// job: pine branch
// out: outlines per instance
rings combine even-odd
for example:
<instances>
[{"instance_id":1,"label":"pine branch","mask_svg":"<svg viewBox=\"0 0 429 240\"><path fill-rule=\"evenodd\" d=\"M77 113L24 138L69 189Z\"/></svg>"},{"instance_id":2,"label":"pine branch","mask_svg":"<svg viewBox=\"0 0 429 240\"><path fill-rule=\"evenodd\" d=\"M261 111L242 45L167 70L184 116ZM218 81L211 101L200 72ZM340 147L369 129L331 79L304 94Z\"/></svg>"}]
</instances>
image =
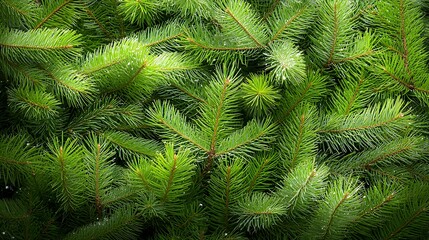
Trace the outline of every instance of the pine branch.
<instances>
[{"instance_id":1,"label":"pine branch","mask_svg":"<svg viewBox=\"0 0 429 240\"><path fill-rule=\"evenodd\" d=\"M25 32L17 30L10 30L2 28L4 29L0 29L0 39L1 53L10 61L20 63L33 63L31 62L45 63L52 62L58 59L69 60L80 55L81 50L79 47L81 44L81 36L74 32L76 31L59 29L44 29L32 30ZM46 39L51 39L51 41L46 41Z\"/></svg>"},{"instance_id":2,"label":"pine branch","mask_svg":"<svg viewBox=\"0 0 429 240\"><path fill-rule=\"evenodd\" d=\"M165 205L169 212L173 213L178 211L177 204L183 202L183 197L190 188L192 183L191 179L195 173L194 170L195 166L194 159L190 154L190 150L184 150L180 149L177 153L175 153L173 144L167 144L165 147L165 155L158 154L152 165L153 182L151 182L152 190L159 200L161 204Z\"/></svg>"},{"instance_id":3,"label":"pine branch","mask_svg":"<svg viewBox=\"0 0 429 240\"><path fill-rule=\"evenodd\" d=\"M17 89L11 89L9 92L9 98L8 100L11 105L11 110L15 113L25 118L26 120L39 122L44 121L49 121L59 116L60 103L53 95L43 91L31 90L27 88L19 88Z\"/></svg>"},{"instance_id":4,"label":"pine branch","mask_svg":"<svg viewBox=\"0 0 429 240\"><path fill-rule=\"evenodd\" d=\"M280 150L280 155L284 160L283 165L287 170L291 170L302 161L313 158L316 154L316 146L317 138L315 126L316 125L315 110L312 106L306 105L301 106L296 108L286 120L283 125L284 127L280 128L281 134L278 146Z\"/></svg>"},{"instance_id":5,"label":"pine branch","mask_svg":"<svg viewBox=\"0 0 429 240\"><path fill-rule=\"evenodd\" d=\"M220 162L218 168L210 175L209 192L209 197L207 198L207 202L210 208L210 216L215 227L219 227L229 231L232 215L232 209L239 199L239 198L245 190L244 173L243 169L244 167L242 162L236 161L229 163L226 159L225 161Z\"/></svg>"},{"instance_id":6,"label":"pine branch","mask_svg":"<svg viewBox=\"0 0 429 240\"><path fill-rule=\"evenodd\" d=\"M310 55L312 60L319 66L329 67L333 63L344 57L342 50L347 48L350 40L354 37L353 27L355 23L352 18L354 9L354 6L347 1L341 0L321 0L319 3L318 17L314 26L314 33L310 37L313 44L310 49Z\"/></svg>"},{"instance_id":7,"label":"pine branch","mask_svg":"<svg viewBox=\"0 0 429 240\"><path fill-rule=\"evenodd\" d=\"M119 3L121 4L118 7L119 12L123 15L124 19L142 26L146 24L151 25L156 18L159 13L161 5L159 2L155 1L128 0Z\"/></svg>"},{"instance_id":8,"label":"pine branch","mask_svg":"<svg viewBox=\"0 0 429 240\"><path fill-rule=\"evenodd\" d=\"M191 224L198 224L207 220L205 216L204 217L204 212L202 206L196 202L187 203L183 211L184 214L180 214L185 217L185 221L179 221L181 222L180 227L188 227L193 225Z\"/></svg>"},{"instance_id":9,"label":"pine branch","mask_svg":"<svg viewBox=\"0 0 429 240\"><path fill-rule=\"evenodd\" d=\"M156 51L173 50L180 46L176 42L184 33L184 27L185 23L177 21L173 21L162 25L153 27L152 28L148 28L143 31L136 33L137 40L142 43L144 47L149 47L153 50L155 47Z\"/></svg>"},{"instance_id":10,"label":"pine branch","mask_svg":"<svg viewBox=\"0 0 429 240\"><path fill-rule=\"evenodd\" d=\"M185 47L185 49L189 55L195 58L199 61L207 61L210 63L221 63L219 62L233 63L237 62L244 63L247 59L255 58L261 47L250 44L246 44L243 42L238 41L233 37L225 35L218 30L210 31L204 26L198 24L189 30L186 30L184 40L183 38L182 43Z\"/></svg>"},{"instance_id":11,"label":"pine branch","mask_svg":"<svg viewBox=\"0 0 429 240\"><path fill-rule=\"evenodd\" d=\"M276 8L268 18L266 18L271 31L270 38L269 42L273 42L278 40L287 39L297 42L302 39L303 39L313 21L314 13L314 8L310 2L306 1L297 1L295 2L288 2Z\"/></svg>"},{"instance_id":12,"label":"pine branch","mask_svg":"<svg viewBox=\"0 0 429 240\"><path fill-rule=\"evenodd\" d=\"M286 89L286 91L279 105L282 106L275 114L276 123L281 123L288 118L292 111L296 108L301 104L306 103L315 103L319 101L323 96L327 94L328 78L325 76L317 72L309 72L306 79L301 83L295 86L292 86Z\"/></svg>"},{"instance_id":13,"label":"pine branch","mask_svg":"<svg viewBox=\"0 0 429 240\"><path fill-rule=\"evenodd\" d=\"M414 90L414 85L410 83L410 79L409 76L405 75L404 74L405 67L401 61L399 56L392 55L390 58L385 57L382 59L384 64L380 66L379 67L379 72L383 74L387 75L388 79L389 80L393 80L392 79L407 89L407 88L410 90ZM390 86L389 81L388 81L386 85Z\"/></svg>"},{"instance_id":14,"label":"pine branch","mask_svg":"<svg viewBox=\"0 0 429 240\"><path fill-rule=\"evenodd\" d=\"M231 46L227 47L217 46L210 46L210 45L198 42L195 39L191 38L186 38L186 40L190 42L190 43L206 50L219 51L248 51L252 50L259 49L259 47L235 47ZM214 61L216 60L215 58Z\"/></svg>"},{"instance_id":15,"label":"pine branch","mask_svg":"<svg viewBox=\"0 0 429 240\"><path fill-rule=\"evenodd\" d=\"M311 207L316 204L315 200L318 195L322 194L325 190L327 183L326 181L329 173L327 168L324 166L316 167L314 161L309 158L299 163L295 168L293 168L281 184L279 190L276 194L285 202L287 209L288 215L295 216L307 216L311 211Z\"/></svg>"},{"instance_id":16,"label":"pine branch","mask_svg":"<svg viewBox=\"0 0 429 240\"><path fill-rule=\"evenodd\" d=\"M87 54L85 58L82 61L80 70L83 74L92 76L97 77L101 77L112 70L112 67L132 60L135 55L139 56L143 56L148 53L141 43L139 43L136 39L133 38L129 39L125 39L120 41L116 41L110 44L103 47L99 48L93 53Z\"/></svg>"},{"instance_id":17,"label":"pine branch","mask_svg":"<svg viewBox=\"0 0 429 240\"><path fill-rule=\"evenodd\" d=\"M154 157L161 148L158 143L154 141L132 136L132 135L122 132L117 132L111 131L103 133L103 137L107 139L114 147L118 153L121 158L126 159L131 159L136 156L147 155L145 156Z\"/></svg>"},{"instance_id":18,"label":"pine branch","mask_svg":"<svg viewBox=\"0 0 429 240\"><path fill-rule=\"evenodd\" d=\"M333 115L329 117L324 121L324 125L317 131L320 135L323 142L327 144L326 148L330 151L342 150L343 151L356 149L360 146L365 146L370 147L375 145L375 143L388 142L401 136L412 122L413 117L405 110L403 101L399 99L395 100L390 99L383 104L377 104L350 115L343 117ZM344 141L345 137L349 140Z\"/></svg>"},{"instance_id":19,"label":"pine branch","mask_svg":"<svg viewBox=\"0 0 429 240\"><path fill-rule=\"evenodd\" d=\"M33 1L29 0L22 1L20 0L2 0L0 3L0 17L3 23L7 23L9 28L23 28L28 29L32 24L33 26L37 12L37 8Z\"/></svg>"},{"instance_id":20,"label":"pine branch","mask_svg":"<svg viewBox=\"0 0 429 240\"><path fill-rule=\"evenodd\" d=\"M114 179L112 174L113 170L113 163L111 160L114 154L114 152L108 150L107 143L98 137L93 135L86 139L85 146L85 162L89 177L87 186L88 194L94 204L97 211L97 215L100 220L103 216L103 198L112 187Z\"/></svg>"},{"instance_id":21,"label":"pine branch","mask_svg":"<svg viewBox=\"0 0 429 240\"><path fill-rule=\"evenodd\" d=\"M117 126L115 126L115 130L119 130L123 129L128 130L136 130L143 127L144 123L143 120L145 116L140 105L132 104L122 104L117 107L115 112L116 114L114 119L117 123Z\"/></svg>"},{"instance_id":22,"label":"pine branch","mask_svg":"<svg viewBox=\"0 0 429 240\"><path fill-rule=\"evenodd\" d=\"M155 239L379 239L426 238L429 222L428 120L429 90L425 25L428 20L429 1L401 0L298 0L288 1L266 0L105 0L0 0L0 186L0 237L20 239L134 239L144 237Z\"/></svg>"},{"instance_id":23,"label":"pine branch","mask_svg":"<svg viewBox=\"0 0 429 240\"><path fill-rule=\"evenodd\" d=\"M401 160L405 162L406 163L411 160L414 159L420 159L422 151L422 149L418 149L419 147L417 142L413 141L418 139L417 138L413 139L409 139L405 138L404 141L399 141L403 144L398 148L398 145L395 146L395 150L390 152L385 153L377 157L366 163L363 167L367 169L369 169L373 167L373 165L386 164L392 164L393 162L392 160L396 158L400 161ZM415 156L407 156L408 154L413 155L415 154Z\"/></svg>"},{"instance_id":24,"label":"pine branch","mask_svg":"<svg viewBox=\"0 0 429 240\"><path fill-rule=\"evenodd\" d=\"M102 199L101 197L101 205L114 208L117 206L120 206L134 201L137 195L137 192L133 187L125 185L126 186L121 186L114 188L113 188L108 192L106 194Z\"/></svg>"},{"instance_id":25,"label":"pine branch","mask_svg":"<svg viewBox=\"0 0 429 240\"><path fill-rule=\"evenodd\" d=\"M360 187L355 180L350 179L338 178L329 188L325 195L325 199L319 207L314 218L310 222L309 229L301 236L305 239L339 239L345 234L349 226L358 213L359 202L357 196L357 192Z\"/></svg>"},{"instance_id":26,"label":"pine branch","mask_svg":"<svg viewBox=\"0 0 429 240\"><path fill-rule=\"evenodd\" d=\"M406 25L405 27L404 1L405 0L400 0L400 5L399 3L400 8L399 13L400 11L400 33L400 37L402 41L403 53L403 58L405 67L409 72L409 62L408 57L409 59L409 53L407 43L407 37L405 31Z\"/></svg>"},{"instance_id":27,"label":"pine branch","mask_svg":"<svg viewBox=\"0 0 429 240\"><path fill-rule=\"evenodd\" d=\"M125 207L115 211L109 218L105 218L91 224L81 227L74 231L68 234L64 239L124 239L122 238L132 239L136 238L141 228L141 223L139 218L134 208L129 207Z\"/></svg>"},{"instance_id":28,"label":"pine branch","mask_svg":"<svg viewBox=\"0 0 429 240\"><path fill-rule=\"evenodd\" d=\"M229 86L230 80L228 79L226 79L221 93L219 104L216 110L215 118L214 119L213 134L211 139L210 150L210 151L214 153L215 151L215 145L217 140L217 136L219 129L220 115L223 109L222 108L224 107L223 104L225 100L226 91L228 84Z\"/></svg>"},{"instance_id":29,"label":"pine branch","mask_svg":"<svg viewBox=\"0 0 429 240\"><path fill-rule=\"evenodd\" d=\"M400 204L403 200L403 196L398 192L400 191L399 187L394 184L389 183L385 182L380 182L375 185L371 186L364 194L362 201L362 205L364 207L359 214L353 221L355 223L353 228L357 230L354 231L357 237L373 237L372 232L379 224L383 224L386 220L390 218L391 213L396 211L400 208Z\"/></svg>"},{"instance_id":30,"label":"pine branch","mask_svg":"<svg viewBox=\"0 0 429 240\"><path fill-rule=\"evenodd\" d=\"M37 19L36 23L33 29L40 29L43 27L53 28L56 27L60 28L63 27L71 27L75 24L77 16L77 9L80 9L82 7L80 1L72 0L48 0L50 1L43 0L41 6L42 10L39 15Z\"/></svg>"},{"instance_id":31,"label":"pine branch","mask_svg":"<svg viewBox=\"0 0 429 240\"><path fill-rule=\"evenodd\" d=\"M177 53L176 52L172 53L164 52L159 55L155 58L151 64L151 66L156 73L159 73L160 77L160 82L166 83L177 82L183 81L184 78L189 79L203 79L207 77L201 69L201 65L191 58L183 54Z\"/></svg>"},{"instance_id":32,"label":"pine branch","mask_svg":"<svg viewBox=\"0 0 429 240\"><path fill-rule=\"evenodd\" d=\"M108 31L104 25L95 15L93 11L88 7L86 7L85 10L88 15L97 25L100 29L105 35L107 37L110 39L114 39L112 34Z\"/></svg>"},{"instance_id":33,"label":"pine branch","mask_svg":"<svg viewBox=\"0 0 429 240\"><path fill-rule=\"evenodd\" d=\"M280 98L279 89L275 88L271 82L271 78L266 75L262 74L260 75L250 75L246 83L242 83L241 88L241 94L244 101L244 104L252 116L260 117L264 116L270 113L274 108L277 104L277 102Z\"/></svg>"},{"instance_id":34,"label":"pine branch","mask_svg":"<svg viewBox=\"0 0 429 240\"><path fill-rule=\"evenodd\" d=\"M345 116L351 113L364 108L369 104L374 96L373 89L376 87L374 82L370 81L368 74L364 73L352 73L347 76L344 80L340 82L341 87L338 87L333 96L330 104L333 111Z\"/></svg>"},{"instance_id":35,"label":"pine branch","mask_svg":"<svg viewBox=\"0 0 429 240\"><path fill-rule=\"evenodd\" d=\"M411 178L416 179L420 181L425 181L429 180L429 169L426 163L424 162L419 162L421 163L414 164L407 166L407 171L411 177Z\"/></svg>"},{"instance_id":36,"label":"pine branch","mask_svg":"<svg viewBox=\"0 0 429 240\"><path fill-rule=\"evenodd\" d=\"M264 20L269 18L270 16L279 4L280 2L280 0L275 0L270 6L268 10L266 12L263 17Z\"/></svg>"},{"instance_id":37,"label":"pine branch","mask_svg":"<svg viewBox=\"0 0 429 240\"><path fill-rule=\"evenodd\" d=\"M81 107L86 104L92 101L96 92L95 86L90 80L90 79L78 73L72 66L59 64L59 65L47 68L46 71L51 80L51 85L53 93L64 102L74 107Z\"/></svg>"},{"instance_id":38,"label":"pine branch","mask_svg":"<svg viewBox=\"0 0 429 240\"><path fill-rule=\"evenodd\" d=\"M20 199L21 200L2 199L0 202L0 206L2 206L0 209L0 216L2 217L2 221L22 221L26 219L31 218L32 213L32 209L30 208L29 207L28 202L25 201Z\"/></svg>"},{"instance_id":39,"label":"pine branch","mask_svg":"<svg viewBox=\"0 0 429 240\"><path fill-rule=\"evenodd\" d=\"M207 139L196 131L196 127L186 122L186 118L182 115L173 107L167 103L156 102L153 107L153 108L148 111L150 117L151 125L158 128L158 132L164 138L173 141L185 140L187 142L191 144L191 146L201 151L201 150L207 153L210 152L210 144Z\"/></svg>"},{"instance_id":40,"label":"pine branch","mask_svg":"<svg viewBox=\"0 0 429 240\"><path fill-rule=\"evenodd\" d=\"M117 101L110 99L105 99L102 101L98 101L87 107L88 108L72 117L65 129L67 129L67 132L75 134L82 134L86 133L91 130L94 131L98 131L105 128L114 128L118 124L115 118L115 114L117 111L118 105Z\"/></svg>"},{"instance_id":41,"label":"pine branch","mask_svg":"<svg viewBox=\"0 0 429 240\"><path fill-rule=\"evenodd\" d=\"M224 6L220 6L221 10L214 16L215 18L221 26L224 33L229 36L234 36L240 42L246 45L252 45L260 47L264 47L264 46L267 41L266 28L263 23L247 2L240 0L232 0L227 2Z\"/></svg>"},{"instance_id":42,"label":"pine branch","mask_svg":"<svg viewBox=\"0 0 429 240\"><path fill-rule=\"evenodd\" d=\"M210 19L214 14L215 4L216 3L208 0L166 0L165 3L168 7L166 10L174 13L178 13L182 17L190 18L191 19L200 20L201 18L206 19Z\"/></svg>"},{"instance_id":43,"label":"pine branch","mask_svg":"<svg viewBox=\"0 0 429 240\"><path fill-rule=\"evenodd\" d=\"M128 166L130 170L127 175L127 179L130 184L130 187L139 190L152 191L153 186L152 186L151 182L153 181L152 166L147 160L148 159L140 158L136 158L128 162Z\"/></svg>"},{"instance_id":44,"label":"pine branch","mask_svg":"<svg viewBox=\"0 0 429 240\"><path fill-rule=\"evenodd\" d=\"M140 194L136 200L137 200L137 204L138 210L140 215L144 216L145 220L150 220L161 219L165 218L167 214L166 211L165 203L162 203L154 194L150 193L148 194Z\"/></svg>"},{"instance_id":45,"label":"pine branch","mask_svg":"<svg viewBox=\"0 0 429 240\"><path fill-rule=\"evenodd\" d=\"M377 55L382 52L376 47L379 41L379 37L376 36L374 32L368 30L363 33L357 33L354 39L354 44L351 44L346 48L341 51L345 51L342 58L336 59L338 60L333 60L331 64L334 65L335 69L339 75L346 76L352 73L352 74L356 72L359 73L362 69L367 68L373 64L377 61Z\"/></svg>"},{"instance_id":46,"label":"pine branch","mask_svg":"<svg viewBox=\"0 0 429 240\"><path fill-rule=\"evenodd\" d=\"M234 209L234 214L238 216L237 222L238 228L245 229L250 232L255 232L261 229L268 229L276 225L280 220L282 215L286 214L286 210L285 206L281 203L280 199L275 196L270 196L266 194L262 193L254 193L253 195L244 197L244 199L238 202L236 207Z\"/></svg>"},{"instance_id":47,"label":"pine branch","mask_svg":"<svg viewBox=\"0 0 429 240\"><path fill-rule=\"evenodd\" d=\"M387 54L381 67L380 77L386 81L392 80L406 87L406 91L412 90L416 90L415 96L421 99L425 99L425 96L429 93L426 75L427 74L426 59L427 53L422 51L424 43L420 36L424 33L424 24L422 18L422 13L419 6L414 1L404 0L398 0L389 4L379 3L377 7L380 13L376 19L376 23L380 25L380 31L386 35L382 40L384 45L389 49L393 50L391 54ZM391 14L383 15L389 11L396 13L398 17L393 18ZM399 28L399 32L395 31Z\"/></svg>"},{"instance_id":48,"label":"pine branch","mask_svg":"<svg viewBox=\"0 0 429 240\"><path fill-rule=\"evenodd\" d=\"M236 104L238 99L237 95L238 89L238 83L239 79L234 70L227 70L225 69L223 73L218 70L217 75L213 81L206 87L207 105L202 105L201 108L200 118L196 120L196 124L201 128L203 134L206 135L210 142L208 154L209 158L206 164L206 168L210 169L212 164L213 157L216 155L219 142L232 132L237 124L236 114L237 114Z\"/></svg>"},{"instance_id":49,"label":"pine branch","mask_svg":"<svg viewBox=\"0 0 429 240\"><path fill-rule=\"evenodd\" d=\"M47 226L48 221L54 218L53 214L50 210L46 209L46 205L43 204L40 198L32 195L24 190L21 196L10 199L2 199L0 202L0 224L3 229L2 234L4 239L6 237L10 238L23 239L31 237L52 237L58 235L54 226Z\"/></svg>"},{"instance_id":50,"label":"pine branch","mask_svg":"<svg viewBox=\"0 0 429 240\"><path fill-rule=\"evenodd\" d=\"M66 211L70 211L74 210L85 203L86 200L84 196L86 177L84 167L81 163L81 159L83 158L83 151L82 147L78 145L76 140L66 139L66 141L61 141L58 139L54 139L48 146L49 150L46 154L47 162L50 166L44 166L49 169L49 181L56 196L56 200L60 203L62 208Z\"/></svg>"},{"instance_id":51,"label":"pine branch","mask_svg":"<svg viewBox=\"0 0 429 240\"><path fill-rule=\"evenodd\" d=\"M191 118L196 117L200 113L196 110L203 104L207 105L208 104L205 98L204 93L201 89L202 86L206 85L206 81L202 79L199 79L195 81L188 81L186 77L179 79L175 79L168 85L163 86L157 93L161 99L174 103L174 106L178 109L185 115Z\"/></svg>"},{"instance_id":52,"label":"pine branch","mask_svg":"<svg viewBox=\"0 0 429 240\"><path fill-rule=\"evenodd\" d=\"M422 208L417 210L404 224L400 226L386 238L384 239L390 239L396 236L397 235L405 228L423 213L427 211L428 211L427 207L422 207Z\"/></svg>"},{"instance_id":53,"label":"pine branch","mask_svg":"<svg viewBox=\"0 0 429 240\"><path fill-rule=\"evenodd\" d=\"M135 72L130 76L129 75L127 80L117 84L116 86L107 89L102 93L106 93L107 94L122 90L127 88L134 84L135 81L137 81L139 74L147 67L147 63L145 60L143 63L139 64L139 65ZM130 69L133 70L133 69L134 68Z\"/></svg>"},{"instance_id":54,"label":"pine branch","mask_svg":"<svg viewBox=\"0 0 429 240\"><path fill-rule=\"evenodd\" d=\"M115 100L110 98L104 98L103 100L95 102L84 110L76 112L70 119L65 128L69 133L76 134L80 134L84 135L92 131L97 132L101 131L122 129L125 128L129 130L132 130L137 128L143 124L143 114L140 107L135 105L122 105Z\"/></svg>"},{"instance_id":55,"label":"pine branch","mask_svg":"<svg viewBox=\"0 0 429 240\"><path fill-rule=\"evenodd\" d=\"M306 77L306 66L303 55L293 43L289 41L285 40L283 41L274 43L270 46L270 50L267 54L267 70L271 70L271 74L272 74L276 77L273 79L282 84L289 83L296 85L304 81Z\"/></svg>"},{"instance_id":56,"label":"pine branch","mask_svg":"<svg viewBox=\"0 0 429 240\"><path fill-rule=\"evenodd\" d=\"M248 177L246 182L248 182L247 194L255 191L263 191L271 188L272 186L273 176L275 176L275 170L278 165L278 161L279 159L277 155L265 153L261 153L263 154L258 154L255 158L248 162L246 168L246 172Z\"/></svg>"},{"instance_id":57,"label":"pine branch","mask_svg":"<svg viewBox=\"0 0 429 240\"><path fill-rule=\"evenodd\" d=\"M366 170L369 171L375 168L384 168L388 166L406 164L408 165L421 159L425 156L425 145L421 141L421 137L415 136L409 136L396 139L390 142L381 144L375 148L357 153L353 153L340 160L342 164L337 166L338 161L333 160L330 164L334 170L335 168L340 172L362 171Z\"/></svg>"},{"instance_id":58,"label":"pine branch","mask_svg":"<svg viewBox=\"0 0 429 240\"><path fill-rule=\"evenodd\" d=\"M176 88L183 93L193 99L199 102L207 105L208 104L207 101L197 94L200 94L194 89L186 89L187 86L183 86L186 84L178 84L172 83L171 85Z\"/></svg>"},{"instance_id":59,"label":"pine branch","mask_svg":"<svg viewBox=\"0 0 429 240\"><path fill-rule=\"evenodd\" d=\"M272 124L270 119L264 121L260 121L253 120L250 122L243 128L234 132L227 138L226 138L220 142L217 148L216 156L228 155L239 155L250 156L251 153L255 151L263 151L269 149L269 143L273 140L272 137L276 130L276 126Z\"/></svg>"},{"instance_id":60,"label":"pine branch","mask_svg":"<svg viewBox=\"0 0 429 240\"><path fill-rule=\"evenodd\" d=\"M179 216L175 216L169 219L169 223L162 232L160 232L161 237L170 237L185 238L200 239L202 236L206 228L208 220L207 215L205 209L202 205L203 204L196 201L192 201L185 204Z\"/></svg>"},{"instance_id":61,"label":"pine branch","mask_svg":"<svg viewBox=\"0 0 429 240\"><path fill-rule=\"evenodd\" d=\"M88 55L81 67L82 72L93 77L96 84L99 88L101 92L105 94L120 95L126 96L127 100L134 101L138 101L145 95L150 95L157 86L164 82L166 73L174 72L173 70L181 71L180 67L184 68L190 72L195 68L195 65L179 57L179 54L167 54L156 57L149 54L149 49L135 39L126 39L119 42L115 42L103 48L98 49L94 54ZM168 69L165 65L174 63L178 69Z\"/></svg>"},{"instance_id":62,"label":"pine branch","mask_svg":"<svg viewBox=\"0 0 429 240\"><path fill-rule=\"evenodd\" d=\"M374 36L374 34L375 33L366 31L362 34L358 34L355 39L355 45L354 45L346 51L349 52L349 56L346 57L342 59L340 59L335 62L333 62L333 64L337 64L346 62L353 61L375 54L374 47L377 43L378 40L376 36Z\"/></svg>"},{"instance_id":63,"label":"pine branch","mask_svg":"<svg viewBox=\"0 0 429 240\"><path fill-rule=\"evenodd\" d=\"M88 41L86 42L85 49L91 51L99 47L104 44L109 44L112 40L121 39L124 37L123 32L124 31L123 20L118 11L118 2L110 0L101 2L92 0L81 2L81 6L77 9L79 14L79 24L74 28L77 28L79 32L85 35Z\"/></svg>"},{"instance_id":64,"label":"pine branch","mask_svg":"<svg viewBox=\"0 0 429 240\"><path fill-rule=\"evenodd\" d=\"M3 73L7 76L13 81L13 85L16 86L27 87L31 89L42 89L46 87L46 80L48 77L46 73L42 70L34 66L25 66L11 62L11 61L2 58L0 61L0 67Z\"/></svg>"},{"instance_id":65,"label":"pine branch","mask_svg":"<svg viewBox=\"0 0 429 240\"><path fill-rule=\"evenodd\" d=\"M386 224L386 228L380 229L375 233L375 236L380 239L389 239L400 238L405 236L415 238L423 237L428 233L424 232L429 221L429 216L427 213L429 210L429 200L427 195L428 185L425 183L417 182L412 184L411 184L404 190L404 194L407 194L407 201L402 205L399 208L389 220Z\"/></svg>"},{"instance_id":66,"label":"pine branch","mask_svg":"<svg viewBox=\"0 0 429 240\"><path fill-rule=\"evenodd\" d=\"M23 135L17 135L8 137L4 136L0 139L0 173L5 184L21 184L26 181L30 178L32 173L37 169L38 161L40 157L39 149L36 148L29 143L29 139Z\"/></svg>"}]
</instances>

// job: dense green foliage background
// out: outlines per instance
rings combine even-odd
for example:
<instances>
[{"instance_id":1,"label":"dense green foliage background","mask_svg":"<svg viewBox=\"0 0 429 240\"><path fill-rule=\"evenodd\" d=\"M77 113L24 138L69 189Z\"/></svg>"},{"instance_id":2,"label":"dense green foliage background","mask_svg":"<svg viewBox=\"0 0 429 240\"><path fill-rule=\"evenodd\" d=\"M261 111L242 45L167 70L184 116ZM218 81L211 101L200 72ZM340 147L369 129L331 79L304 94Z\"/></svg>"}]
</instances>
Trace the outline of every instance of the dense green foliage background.
<instances>
[{"instance_id":1,"label":"dense green foliage background","mask_svg":"<svg viewBox=\"0 0 429 240\"><path fill-rule=\"evenodd\" d=\"M429 2L423 0L165 0L0 0L0 239L391 239L429 239L429 125L428 16Z\"/></svg>"}]
</instances>

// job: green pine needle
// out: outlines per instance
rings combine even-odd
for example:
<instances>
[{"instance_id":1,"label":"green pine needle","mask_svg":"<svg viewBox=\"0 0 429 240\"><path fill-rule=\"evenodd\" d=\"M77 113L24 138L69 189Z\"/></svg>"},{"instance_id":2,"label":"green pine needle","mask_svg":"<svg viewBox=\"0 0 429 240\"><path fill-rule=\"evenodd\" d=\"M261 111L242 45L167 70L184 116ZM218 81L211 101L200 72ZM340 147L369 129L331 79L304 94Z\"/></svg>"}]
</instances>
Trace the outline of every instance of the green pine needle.
<instances>
[{"instance_id":1,"label":"green pine needle","mask_svg":"<svg viewBox=\"0 0 429 240\"><path fill-rule=\"evenodd\" d=\"M46 154L46 161L50 163L46 168L49 178L50 184L55 195L55 199L65 211L72 211L83 205L87 201L84 194L87 177L85 171L85 167L82 163L82 159L84 158L84 151L82 146L78 145L77 140L68 139L64 140L54 139L54 141L49 143L49 150Z\"/></svg>"},{"instance_id":2,"label":"green pine needle","mask_svg":"<svg viewBox=\"0 0 429 240\"><path fill-rule=\"evenodd\" d=\"M253 195L244 197L243 200L239 201L236 208L235 207L234 212L238 217L237 222L239 228L244 229L250 232L256 231L262 229L268 229L274 226L279 222L281 218L286 212L286 208L283 204L280 199L275 196L270 196L266 194L262 193L254 193Z\"/></svg>"},{"instance_id":3,"label":"green pine needle","mask_svg":"<svg viewBox=\"0 0 429 240\"><path fill-rule=\"evenodd\" d=\"M277 101L280 99L280 95L278 89L271 85L269 77L265 75L251 75L248 80L247 83L243 83L241 87L241 92L243 100L245 105L253 116L265 116L277 105Z\"/></svg>"},{"instance_id":4,"label":"green pine needle","mask_svg":"<svg viewBox=\"0 0 429 240\"><path fill-rule=\"evenodd\" d=\"M30 121L34 121L38 122L43 121L50 121L50 119L57 118L59 115L60 106L60 102L51 94L43 91L31 90L23 88L18 89L14 89L10 90L9 95L9 102L10 102L12 111Z\"/></svg>"},{"instance_id":5,"label":"green pine needle","mask_svg":"<svg viewBox=\"0 0 429 240\"><path fill-rule=\"evenodd\" d=\"M157 16L160 9L161 5L159 1L149 0L125 0L120 2L118 9L124 17L124 18L132 23L135 23L142 26L146 24L151 25Z\"/></svg>"},{"instance_id":6,"label":"green pine needle","mask_svg":"<svg viewBox=\"0 0 429 240\"><path fill-rule=\"evenodd\" d=\"M91 224L81 227L70 233L64 239L107 239L111 240L128 239L133 239L137 237L138 233L141 229L141 221L137 215L136 210L130 207L124 207L118 210L108 218L99 219L99 220Z\"/></svg>"},{"instance_id":7,"label":"green pine needle","mask_svg":"<svg viewBox=\"0 0 429 240\"><path fill-rule=\"evenodd\" d=\"M143 155L149 156L151 157L155 156L157 152L161 149L158 143L154 141L132 136L132 135L123 132L111 131L103 133L103 137L107 139L113 146L113 147L122 159L131 159L136 156Z\"/></svg>"},{"instance_id":8,"label":"green pine needle","mask_svg":"<svg viewBox=\"0 0 429 240\"><path fill-rule=\"evenodd\" d=\"M28 138L23 135L17 135L15 136L2 136L0 143L0 172L2 180L5 184L20 184L31 179L30 173L34 171L34 169L38 169L38 164L40 157L39 149L35 147L30 143Z\"/></svg>"},{"instance_id":9,"label":"green pine needle","mask_svg":"<svg viewBox=\"0 0 429 240\"><path fill-rule=\"evenodd\" d=\"M371 147L377 144L393 140L405 133L408 128L413 122L413 116L409 114L409 111L405 109L404 102L399 98L395 100L390 99L382 104L377 104L345 117L334 115L329 116L324 120L324 124L318 132L324 144L326 144L326 149L330 151L342 151L353 150L362 147Z\"/></svg>"},{"instance_id":10,"label":"green pine needle","mask_svg":"<svg viewBox=\"0 0 429 240\"><path fill-rule=\"evenodd\" d=\"M0 28L0 38L1 54L10 61L18 63L30 63L35 62L48 64L58 59L70 60L80 55L81 51L80 47L82 43L81 36L72 30L58 29L41 29L26 31L27 32L11 29ZM51 41L46 41L46 39L51 39Z\"/></svg>"}]
</instances>

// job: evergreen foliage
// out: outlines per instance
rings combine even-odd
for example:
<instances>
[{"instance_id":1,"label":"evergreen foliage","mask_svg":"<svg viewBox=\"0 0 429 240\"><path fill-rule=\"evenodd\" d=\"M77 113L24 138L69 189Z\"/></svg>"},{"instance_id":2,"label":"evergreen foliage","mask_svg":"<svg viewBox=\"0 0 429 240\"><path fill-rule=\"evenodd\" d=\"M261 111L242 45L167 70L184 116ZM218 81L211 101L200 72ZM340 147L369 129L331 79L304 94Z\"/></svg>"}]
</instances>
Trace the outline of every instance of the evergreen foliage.
<instances>
[{"instance_id":1,"label":"evergreen foliage","mask_svg":"<svg viewBox=\"0 0 429 240\"><path fill-rule=\"evenodd\" d=\"M429 0L152 0L0 0L0 239L381 239L429 239L429 73L428 58Z\"/></svg>"}]
</instances>

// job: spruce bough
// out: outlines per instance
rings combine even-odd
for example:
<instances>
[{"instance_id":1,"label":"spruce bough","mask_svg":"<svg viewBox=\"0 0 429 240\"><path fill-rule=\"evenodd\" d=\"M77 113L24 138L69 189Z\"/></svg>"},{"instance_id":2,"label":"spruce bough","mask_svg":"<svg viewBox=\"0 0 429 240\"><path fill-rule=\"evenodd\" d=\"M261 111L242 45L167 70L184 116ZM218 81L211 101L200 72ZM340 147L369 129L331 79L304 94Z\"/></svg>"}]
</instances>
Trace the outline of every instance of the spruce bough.
<instances>
[{"instance_id":1,"label":"spruce bough","mask_svg":"<svg viewBox=\"0 0 429 240\"><path fill-rule=\"evenodd\" d=\"M429 82L427 36L429 2L414 0L304 0L287 1L235 0L120 0L99 1L89 0L0 0L0 237L6 239L389 239L425 239L429 237Z\"/></svg>"}]
</instances>

